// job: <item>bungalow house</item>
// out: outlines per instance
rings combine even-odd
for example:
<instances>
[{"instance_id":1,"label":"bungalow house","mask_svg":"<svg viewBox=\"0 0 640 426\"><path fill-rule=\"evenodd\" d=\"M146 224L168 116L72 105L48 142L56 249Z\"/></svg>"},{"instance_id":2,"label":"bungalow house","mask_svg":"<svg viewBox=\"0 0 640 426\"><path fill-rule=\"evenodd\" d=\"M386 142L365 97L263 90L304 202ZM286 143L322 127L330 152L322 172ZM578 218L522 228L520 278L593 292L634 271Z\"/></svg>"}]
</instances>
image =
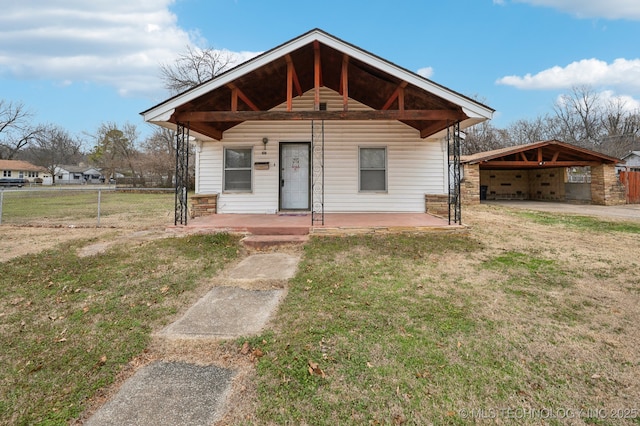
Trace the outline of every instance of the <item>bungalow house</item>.
<instances>
[{"instance_id":1,"label":"bungalow house","mask_svg":"<svg viewBox=\"0 0 640 426\"><path fill-rule=\"evenodd\" d=\"M617 164L616 167L617 172L624 171L631 171L640 172L640 151L630 151L628 154L621 158L621 163Z\"/></svg>"},{"instance_id":2,"label":"bungalow house","mask_svg":"<svg viewBox=\"0 0 640 426\"><path fill-rule=\"evenodd\" d=\"M229 70L200 85L167 100L141 113L145 121L176 130L178 154L176 221L186 222L186 172L188 163L188 141L195 143L195 193L190 201L195 204L205 199L207 213L237 213L270 214L285 212L311 212L312 222L324 219L324 213L432 213L431 206L447 209L450 198L459 207L459 196L450 197L452 186L459 185L459 174L451 163L459 160L460 130L491 118L493 109L322 31L314 29Z\"/></svg>"},{"instance_id":3,"label":"bungalow house","mask_svg":"<svg viewBox=\"0 0 640 426\"><path fill-rule=\"evenodd\" d=\"M103 180L101 170L94 167L83 165L76 166L74 165L61 165L55 167L55 181L59 184L74 184L97 183L102 183L104 179Z\"/></svg>"},{"instance_id":4,"label":"bungalow house","mask_svg":"<svg viewBox=\"0 0 640 426\"><path fill-rule=\"evenodd\" d=\"M15 186L19 187L30 184L40 184L51 185L51 176L45 168L37 166L25 161L15 160L0 160L0 186Z\"/></svg>"}]
</instances>

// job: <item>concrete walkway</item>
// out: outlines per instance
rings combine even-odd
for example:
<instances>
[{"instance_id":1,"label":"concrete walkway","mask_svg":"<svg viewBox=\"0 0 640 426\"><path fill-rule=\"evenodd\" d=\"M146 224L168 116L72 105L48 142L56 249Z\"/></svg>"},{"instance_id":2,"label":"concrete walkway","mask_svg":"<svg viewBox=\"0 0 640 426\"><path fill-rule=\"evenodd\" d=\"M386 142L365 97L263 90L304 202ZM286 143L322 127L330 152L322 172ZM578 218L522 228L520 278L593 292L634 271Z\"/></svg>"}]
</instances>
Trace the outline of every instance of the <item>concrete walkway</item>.
<instances>
[{"instance_id":1,"label":"concrete walkway","mask_svg":"<svg viewBox=\"0 0 640 426\"><path fill-rule=\"evenodd\" d=\"M184 362L166 361L161 360L144 367L126 381L115 396L98 410L85 424L90 426L121 425L211 425L224 414L225 401L230 391L235 371L211 365L195 365ZM220 278L226 284L214 287L181 317L158 334L158 338L175 339L212 339L235 338L259 333L267 323L286 291L278 288L267 290L251 290L240 286L255 281L273 280L278 283L294 277L300 257L282 253L250 255L229 271L225 271Z\"/></svg>"}]
</instances>

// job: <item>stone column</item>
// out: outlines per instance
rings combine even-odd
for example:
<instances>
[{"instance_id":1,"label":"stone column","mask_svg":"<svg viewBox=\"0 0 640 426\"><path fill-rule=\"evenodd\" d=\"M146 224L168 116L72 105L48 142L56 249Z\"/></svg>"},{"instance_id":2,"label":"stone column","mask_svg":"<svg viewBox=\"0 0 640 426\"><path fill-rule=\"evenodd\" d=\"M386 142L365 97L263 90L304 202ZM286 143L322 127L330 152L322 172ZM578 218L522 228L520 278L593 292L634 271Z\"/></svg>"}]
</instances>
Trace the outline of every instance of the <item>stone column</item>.
<instances>
[{"instance_id":1,"label":"stone column","mask_svg":"<svg viewBox=\"0 0 640 426\"><path fill-rule=\"evenodd\" d=\"M461 201L463 205L471 205L480 203L480 175L479 164L463 164L463 178L461 184Z\"/></svg>"},{"instance_id":2,"label":"stone column","mask_svg":"<svg viewBox=\"0 0 640 426\"><path fill-rule=\"evenodd\" d=\"M602 164L597 166L591 166L591 198L593 204L606 205L618 205L626 203L624 186L618 180L615 170L615 164Z\"/></svg>"},{"instance_id":3,"label":"stone column","mask_svg":"<svg viewBox=\"0 0 640 426\"><path fill-rule=\"evenodd\" d=\"M217 207L218 193L214 194L194 194L189 198L191 203L190 208L190 217L193 218L203 216L207 216L217 214Z\"/></svg>"}]
</instances>

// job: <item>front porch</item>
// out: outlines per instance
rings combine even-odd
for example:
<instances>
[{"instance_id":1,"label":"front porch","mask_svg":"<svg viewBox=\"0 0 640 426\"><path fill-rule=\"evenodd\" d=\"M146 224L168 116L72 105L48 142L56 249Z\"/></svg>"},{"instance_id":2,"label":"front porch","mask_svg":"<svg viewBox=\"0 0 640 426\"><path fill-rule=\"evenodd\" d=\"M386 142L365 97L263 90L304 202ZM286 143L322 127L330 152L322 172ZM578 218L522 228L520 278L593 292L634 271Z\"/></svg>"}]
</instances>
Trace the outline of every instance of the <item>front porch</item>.
<instances>
[{"instance_id":1,"label":"front porch","mask_svg":"<svg viewBox=\"0 0 640 426\"><path fill-rule=\"evenodd\" d=\"M190 220L184 229L195 232L226 232L247 234L276 236L281 235L293 236L318 235L346 235L372 233L419 233L439 231L459 231L465 229L464 225L454 224L450 225L447 219L424 213L324 213L324 225L318 223L312 224L311 213L282 213L280 214L219 214L197 217Z\"/></svg>"}]
</instances>

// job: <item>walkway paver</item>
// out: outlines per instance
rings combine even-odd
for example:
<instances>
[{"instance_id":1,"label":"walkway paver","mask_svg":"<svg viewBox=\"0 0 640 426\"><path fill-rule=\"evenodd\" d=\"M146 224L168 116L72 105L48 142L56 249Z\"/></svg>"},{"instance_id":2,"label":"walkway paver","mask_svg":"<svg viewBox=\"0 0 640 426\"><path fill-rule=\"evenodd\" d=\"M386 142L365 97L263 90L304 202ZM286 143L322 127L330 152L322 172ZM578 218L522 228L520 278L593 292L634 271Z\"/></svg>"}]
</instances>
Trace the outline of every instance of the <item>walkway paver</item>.
<instances>
[{"instance_id":1,"label":"walkway paver","mask_svg":"<svg viewBox=\"0 0 640 426\"><path fill-rule=\"evenodd\" d=\"M225 402L235 371L211 365L201 366L180 362L170 362L158 361L141 369L125 382L113 399L100 408L85 424L90 426L135 425L210 425L223 414ZM267 290L252 290L232 285L253 280L258 281L272 280L279 282L294 277L299 260L298 256L282 253L271 253L249 256L221 277L228 285L215 287L190 308L183 316L159 333L158 337L182 339L210 339L233 338L259 333L282 298L285 290L279 288Z\"/></svg>"},{"instance_id":2,"label":"walkway paver","mask_svg":"<svg viewBox=\"0 0 640 426\"><path fill-rule=\"evenodd\" d=\"M211 425L216 419L225 399L233 375L233 371L213 366L199 366L176 362L156 362L140 370L122 386L118 394L84 424L88 426L162 425Z\"/></svg>"}]
</instances>

